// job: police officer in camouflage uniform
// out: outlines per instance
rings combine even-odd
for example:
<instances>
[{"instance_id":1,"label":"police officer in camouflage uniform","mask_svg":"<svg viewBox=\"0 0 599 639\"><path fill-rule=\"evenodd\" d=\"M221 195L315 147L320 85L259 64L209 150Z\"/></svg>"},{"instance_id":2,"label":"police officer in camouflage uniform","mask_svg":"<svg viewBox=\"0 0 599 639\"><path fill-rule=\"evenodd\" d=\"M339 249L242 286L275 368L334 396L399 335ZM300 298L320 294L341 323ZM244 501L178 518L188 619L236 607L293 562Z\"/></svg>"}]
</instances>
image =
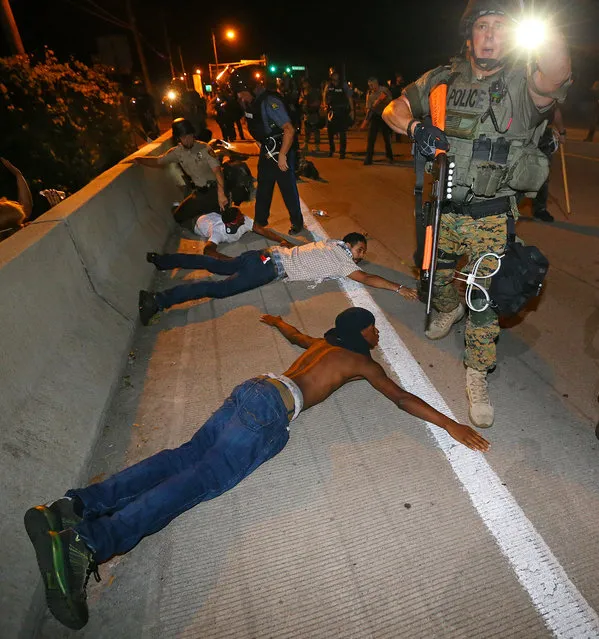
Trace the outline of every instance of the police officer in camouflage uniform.
<instances>
[{"instance_id":1,"label":"police officer in camouflage uniform","mask_svg":"<svg viewBox=\"0 0 599 639\"><path fill-rule=\"evenodd\" d=\"M557 101L564 101L571 76L570 58L564 37L554 28L550 28L546 41L534 51L532 63L528 66L516 60L514 41L515 23L521 17L515 3L508 0L470 0L461 20L461 31L466 43L466 55L454 60L451 65L431 70L406 88L402 96L386 107L383 118L395 131L410 136L417 151L432 159L437 148L447 150L449 158L455 162L452 200L445 204L441 221L437 270L434 282L433 305L438 312L425 335L430 339L442 339L466 313L453 282L454 270L462 256L467 256L468 263L464 270L470 272L478 259L489 252L502 253L506 244L508 215L518 216L517 202L526 195L533 197L546 180L549 169L547 159L537 147L546 123L546 114ZM466 388L470 406L470 419L477 427L490 427L494 419L494 410L488 395L487 373L496 366L496 342L500 331L497 315L486 303L481 294L472 301L465 332ZM430 91L442 81L448 82L445 130L441 131L431 124L428 100ZM495 258L484 258L477 273L484 276L497 267ZM482 280L486 288L491 285L488 278Z\"/></svg>"}]
</instances>

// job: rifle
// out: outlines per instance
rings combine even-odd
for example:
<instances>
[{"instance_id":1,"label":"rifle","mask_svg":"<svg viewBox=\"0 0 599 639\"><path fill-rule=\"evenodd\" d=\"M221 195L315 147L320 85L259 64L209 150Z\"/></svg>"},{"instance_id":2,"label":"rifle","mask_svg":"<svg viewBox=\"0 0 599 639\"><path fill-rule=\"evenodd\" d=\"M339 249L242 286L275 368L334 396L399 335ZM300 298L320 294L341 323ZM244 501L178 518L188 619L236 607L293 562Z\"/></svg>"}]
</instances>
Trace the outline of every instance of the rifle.
<instances>
[{"instance_id":1,"label":"rifle","mask_svg":"<svg viewBox=\"0 0 599 639\"><path fill-rule=\"evenodd\" d=\"M440 225L443 202L451 199L452 181L454 162L449 162L446 151L440 149L436 149L432 172L434 177L431 192L432 201L425 202L423 208L423 215L426 226L424 236L424 245L420 281L421 291L426 291L426 306L425 331L430 321L434 279L436 268ZM444 131L446 120L447 82L442 82L432 89L429 96L429 105L432 124Z\"/></svg>"}]
</instances>

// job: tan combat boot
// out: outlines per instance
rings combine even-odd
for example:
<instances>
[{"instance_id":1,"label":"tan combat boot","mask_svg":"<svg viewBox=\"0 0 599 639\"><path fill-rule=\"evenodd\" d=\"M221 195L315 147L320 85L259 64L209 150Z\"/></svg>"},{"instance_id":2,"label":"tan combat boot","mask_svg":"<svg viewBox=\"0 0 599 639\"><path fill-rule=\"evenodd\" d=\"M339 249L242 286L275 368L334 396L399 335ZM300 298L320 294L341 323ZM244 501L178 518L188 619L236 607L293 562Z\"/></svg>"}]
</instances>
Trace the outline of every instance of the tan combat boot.
<instances>
[{"instance_id":1,"label":"tan combat boot","mask_svg":"<svg viewBox=\"0 0 599 639\"><path fill-rule=\"evenodd\" d=\"M471 422L476 426L480 428L487 428L492 426L494 419L494 409L490 402L488 393L487 376L487 372L479 371L467 366L466 371L466 390L470 406L469 415Z\"/></svg>"},{"instance_id":2,"label":"tan combat boot","mask_svg":"<svg viewBox=\"0 0 599 639\"><path fill-rule=\"evenodd\" d=\"M429 327L425 332L426 337L432 340L437 340L442 338L449 334L452 325L460 321L464 317L465 309L461 302L456 308L449 312L445 313L439 312L431 323Z\"/></svg>"}]
</instances>

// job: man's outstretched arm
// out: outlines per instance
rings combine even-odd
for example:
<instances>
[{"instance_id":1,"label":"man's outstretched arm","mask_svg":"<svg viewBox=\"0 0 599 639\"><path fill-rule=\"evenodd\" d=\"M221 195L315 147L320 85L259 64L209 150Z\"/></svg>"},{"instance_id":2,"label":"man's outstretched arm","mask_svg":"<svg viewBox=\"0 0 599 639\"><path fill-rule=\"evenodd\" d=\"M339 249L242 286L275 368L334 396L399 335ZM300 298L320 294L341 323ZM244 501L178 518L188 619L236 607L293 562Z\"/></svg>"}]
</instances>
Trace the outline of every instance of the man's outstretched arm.
<instances>
[{"instance_id":1,"label":"man's outstretched arm","mask_svg":"<svg viewBox=\"0 0 599 639\"><path fill-rule=\"evenodd\" d=\"M163 168L159 161L162 156L134 156L129 162L138 164L152 168Z\"/></svg>"},{"instance_id":2,"label":"man's outstretched arm","mask_svg":"<svg viewBox=\"0 0 599 639\"><path fill-rule=\"evenodd\" d=\"M361 270L357 270L348 276L348 277L363 284L377 288L390 290L400 294L406 299L415 300L419 297L415 289L396 283L390 281L377 275L367 273Z\"/></svg>"},{"instance_id":3,"label":"man's outstretched arm","mask_svg":"<svg viewBox=\"0 0 599 639\"><path fill-rule=\"evenodd\" d=\"M295 327L287 323L279 316L274 316L266 314L261 316L260 321L268 325L273 326L278 329L281 334L291 343L307 349L319 339L304 334Z\"/></svg>"},{"instance_id":4,"label":"man's outstretched arm","mask_svg":"<svg viewBox=\"0 0 599 639\"><path fill-rule=\"evenodd\" d=\"M484 452L489 450L490 444L479 433L469 426L456 422L438 411L418 397L404 390L389 378L380 364L373 361L366 366L363 375L375 389L392 401L401 409L419 418L436 425L446 430L452 438L473 450Z\"/></svg>"},{"instance_id":5,"label":"man's outstretched arm","mask_svg":"<svg viewBox=\"0 0 599 639\"><path fill-rule=\"evenodd\" d=\"M282 246L289 248L293 248L294 245L292 244L282 236L278 233L267 226L264 226L257 224L254 222L252 230L257 234L261 235L266 238L272 241L277 242Z\"/></svg>"}]
</instances>

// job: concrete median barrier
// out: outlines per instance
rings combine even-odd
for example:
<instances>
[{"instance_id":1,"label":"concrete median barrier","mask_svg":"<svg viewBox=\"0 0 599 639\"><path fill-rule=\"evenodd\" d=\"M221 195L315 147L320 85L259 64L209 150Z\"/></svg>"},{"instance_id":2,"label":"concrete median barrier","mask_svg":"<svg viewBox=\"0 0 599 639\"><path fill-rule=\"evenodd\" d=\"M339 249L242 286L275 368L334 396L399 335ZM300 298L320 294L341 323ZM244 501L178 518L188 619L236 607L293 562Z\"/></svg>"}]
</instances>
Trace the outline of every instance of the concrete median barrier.
<instances>
[{"instance_id":1,"label":"concrete median barrier","mask_svg":"<svg viewBox=\"0 0 599 639\"><path fill-rule=\"evenodd\" d=\"M154 269L144 260L147 250L162 250L174 227L170 208L179 195L169 173L121 162L0 245L0 289L2 293L0 332L2 403L0 414L0 509L0 533L4 549L0 563L0 612L3 637L32 637L36 617L30 613L40 595L39 577L34 554L23 527L23 513L32 505L63 494L67 488L80 483L103 423L103 418L126 361L130 343L137 324L137 290L150 286ZM156 154L165 149L168 143L162 139L139 153Z\"/></svg>"}]
</instances>

